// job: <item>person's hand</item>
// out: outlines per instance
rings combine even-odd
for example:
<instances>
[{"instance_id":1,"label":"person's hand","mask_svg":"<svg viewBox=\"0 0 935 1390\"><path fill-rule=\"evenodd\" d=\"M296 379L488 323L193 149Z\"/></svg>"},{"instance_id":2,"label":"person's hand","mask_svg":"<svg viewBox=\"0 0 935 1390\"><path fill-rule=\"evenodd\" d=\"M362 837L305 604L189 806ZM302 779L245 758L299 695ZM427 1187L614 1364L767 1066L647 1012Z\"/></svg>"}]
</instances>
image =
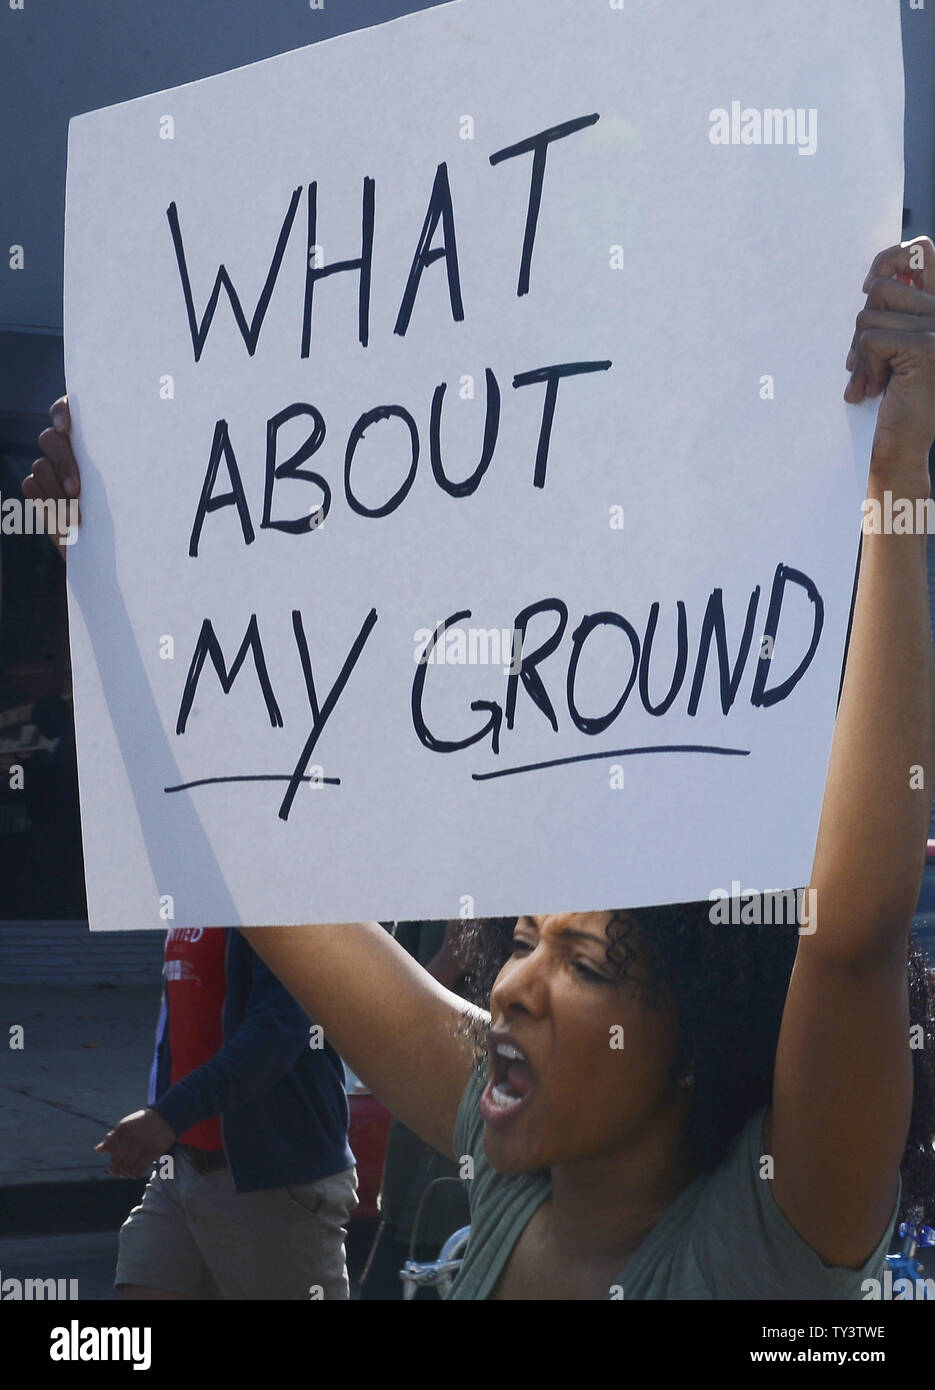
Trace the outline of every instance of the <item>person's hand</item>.
<instances>
[{"instance_id":1,"label":"person's hand","mask_svg":"<svg viewBox=\"0 0 935 1390\"><path fill-rule=\"evenodd\" d=\"M111 1155L109 1174L119 1177L142 1177L156 1160L175 1144L177 1137L167 1122L154 1110L147 1108L128 1115L115 1126L95 1148L95 1152L103 1152Z\"/></svg>"},{"instance_id":2,"label":"person's hand","mask_svg":"<svg viewBox=\"0 0 935 1390\"><path fill-rule=\"evenodd\" d=\"M38 441L43 456L33 462L30 474L23 480L21 491L27 499L58 501L62 500L72 503L68 508L68 516L76 524L80 518L79 508L76 500L80 492L80 474L72 449L69 434L71 424L67 396L63 396L54 402L49 411L52 427L41 432ZM56 523L55 531L50 533L50 538L57 543L63 558L69 542L67 527L63 528Z\"/></svg>"},{"instance_id":3,"label":"person's hand","mask_svg":"<svg viewBox=\"0 0 935 1390\"><path fill-rule=\"evenodd\" d=\"M885 392L876 423L870 476L889 481L897 472L902 477L927 478L927 457L935 435L935 246L928 236L885 249L874 259L863 286L868 301L856 318L856 329L845 368L852 373L843 398L853 404Z\"/></svg>"}]
</instances>

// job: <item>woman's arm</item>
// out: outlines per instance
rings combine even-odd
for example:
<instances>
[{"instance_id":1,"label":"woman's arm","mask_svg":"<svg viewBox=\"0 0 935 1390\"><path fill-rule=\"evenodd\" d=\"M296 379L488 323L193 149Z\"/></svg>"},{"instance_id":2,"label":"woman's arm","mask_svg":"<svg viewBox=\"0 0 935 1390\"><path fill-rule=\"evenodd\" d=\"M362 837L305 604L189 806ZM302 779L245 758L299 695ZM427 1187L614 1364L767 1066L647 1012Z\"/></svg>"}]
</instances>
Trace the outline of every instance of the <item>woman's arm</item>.
<instances>
[{"instance_id":1,"label":"woman's arm","mask_svg":"<svg viewBox=\"0 0 935 1390\"><path fill-rule=\"evenodd\" d=\"M453 1133L458 1106L475 1061L474 1031L485 1024L488 1016L442 986L376 922L301 926L279 926L241 929L251 946L290 991L353 1070L401 1121L442 1154L453 1157Z\"/></svg>"},{"instance_id":2,"label":"woman's arm","mask_svg":"<svg viewBox=\"0 0 935 1390\"><path fill-rule=\"evenodd\" d=\"M814 934L801 936L779 1037L772 1108L765 1139L774 1161L773 1195L790 1222L828 1264L859 1268L879 1242L891 1215L913 1101L906 974L908 935L922 877L935 763L932 644L926 578L926 534L868 534L864 531L857 599L811 877L815 908ZM927 456L935 430L935 248L927 238L880 253L865 284L869 301L859 317L849 366L855 367L844 398L853 403L886 389L877 421L867 498L883 505L884 493L915 502L930 496ZM891 277L912 271L921 254L925 259L911 286Z\"/></svg>"}]
</instances>

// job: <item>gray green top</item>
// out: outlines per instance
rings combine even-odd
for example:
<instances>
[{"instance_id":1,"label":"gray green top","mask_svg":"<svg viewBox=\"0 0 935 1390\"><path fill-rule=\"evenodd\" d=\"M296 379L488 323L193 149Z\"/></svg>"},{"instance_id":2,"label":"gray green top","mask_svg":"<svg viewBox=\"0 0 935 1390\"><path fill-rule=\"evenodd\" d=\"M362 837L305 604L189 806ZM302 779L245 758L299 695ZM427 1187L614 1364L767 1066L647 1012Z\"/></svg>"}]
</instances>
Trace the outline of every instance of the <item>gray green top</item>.
<instances>
[{"instance_id":1,"label":"gray green top","mask_svg":"<svg viewBox=\"0 0 935 1390\"><path fill-rule=\"evenodd\" d=\"M826 1266L792 1227L774 1202L769 1181L761 1177L763 1108L745 1124L717 1169L694 1180L675 1200L618 1274L604 1298L632 1300L846 1300L863 1298L862 1280L882 1279L899 1197L891 1221L873 1254L859 1271ZM454 1134L455 1154L474 1158L474 1178L469 1184L472 1229L463 1264L448 1297L455 1299L489 1299L523 1229L550 1190L548 1174L499 1174L490 1167L483 1150L483 1125L477 1105L486 1080L485 1070L474 1072L460 1103Z\"/></svg>"}]
</instances>

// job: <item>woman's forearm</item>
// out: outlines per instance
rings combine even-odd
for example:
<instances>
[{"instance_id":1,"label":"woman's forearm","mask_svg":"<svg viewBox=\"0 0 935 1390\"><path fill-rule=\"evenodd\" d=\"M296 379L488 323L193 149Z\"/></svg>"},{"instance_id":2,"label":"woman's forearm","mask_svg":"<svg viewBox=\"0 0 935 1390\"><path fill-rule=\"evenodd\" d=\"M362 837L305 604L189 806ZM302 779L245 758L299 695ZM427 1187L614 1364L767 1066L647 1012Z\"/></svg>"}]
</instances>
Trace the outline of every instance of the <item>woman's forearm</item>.
<instances>
[{"instance_id":1,"label":"woman's forearm","mask_svg":"<svg viewBox=\"0 0 935 1390\"><path fill-rule=\"evenodd\" d=\"M815 948L839 952L874 950L905 937L918 898L935 772L935 723L932 644L926 576L926 534L872 534L865 525L858 589L844 683L836 723L811 882L816 892L817 926ZM914 518L931 491L925 457L870 478L867 497L885 517L885 493L911 501Z\"/></svg>"}]
</instances>

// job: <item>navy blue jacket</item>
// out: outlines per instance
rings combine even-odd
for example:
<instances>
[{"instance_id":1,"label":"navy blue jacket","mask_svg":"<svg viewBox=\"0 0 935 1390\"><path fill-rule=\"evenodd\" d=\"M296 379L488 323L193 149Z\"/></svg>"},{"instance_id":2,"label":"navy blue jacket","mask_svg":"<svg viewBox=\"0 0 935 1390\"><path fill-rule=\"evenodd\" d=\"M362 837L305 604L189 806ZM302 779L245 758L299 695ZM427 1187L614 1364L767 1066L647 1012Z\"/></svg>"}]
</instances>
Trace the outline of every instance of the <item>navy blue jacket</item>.
<instances>
[{"instance_id":1,"label":"navy blue jacket","mask_svg":"<svg viewBox=\"0 0 935 1390\"><path fill-rule=\"evenodd\" d=\"M237 1193L297 1185L342 1172L356 1162L347 1140L348 1110L342 1061L330 1046L310 1047L310 1019L237 930L226 929L226 993L223 1011L223 1045L211 1059L172 1085L167 1000L165 989L157 1028L156 1051L150 1078L149 1103L179 1136L199 1122L220 1114L224 1147Z\"/></svg>"}]
</instances>

